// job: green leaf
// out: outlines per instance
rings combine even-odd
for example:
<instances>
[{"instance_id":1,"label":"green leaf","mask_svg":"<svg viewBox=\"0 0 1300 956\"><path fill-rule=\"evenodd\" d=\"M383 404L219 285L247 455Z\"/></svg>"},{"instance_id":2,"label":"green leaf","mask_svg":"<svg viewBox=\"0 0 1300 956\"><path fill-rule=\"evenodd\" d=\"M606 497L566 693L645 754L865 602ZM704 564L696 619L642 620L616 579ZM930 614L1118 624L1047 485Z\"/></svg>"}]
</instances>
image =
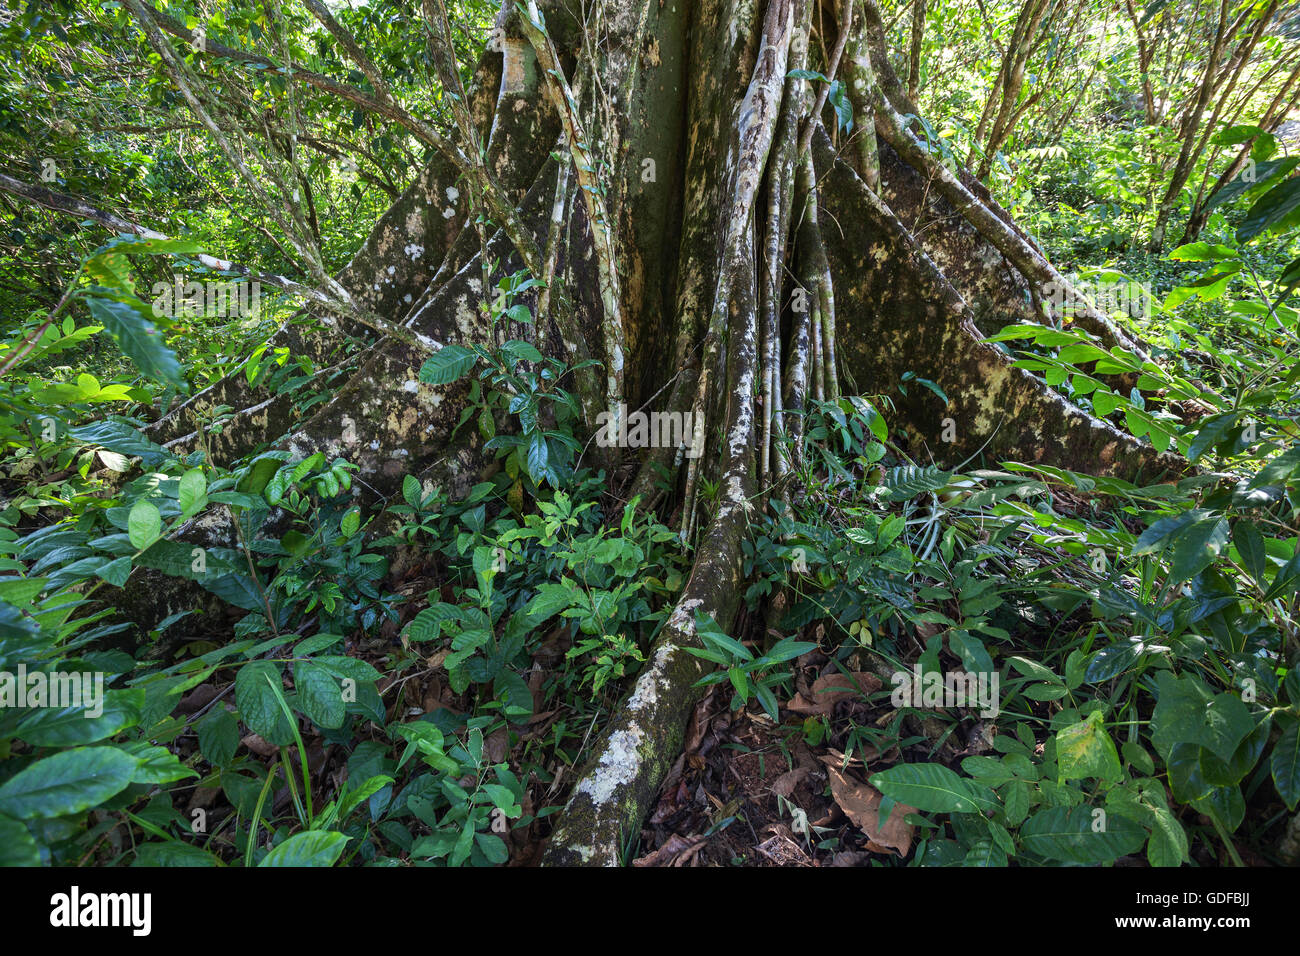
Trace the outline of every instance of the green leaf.
<instances>
[{"instance_id":1,"label":"green leaf","mask_svg":"<svg viewBox=\"0 0 1300 956\"><path fill-rule=\"evenodd\" d=\"M128 534L131 545L138 551L143 551L159 538L162 525L159 510L149 501L143 498L136 501L129 512L128 523Z\"/></svg>"},{"instance_id":2,"label":"green leaf","mask_svg":"<svg viewBox=\"0 0 1300 956\"><path fill-rule=\"evenodd\" d=\"M749 661L753 659L753 653L741 643L727 635L712 616L700 611L696 610L694 615L697 634L706 644L717 646L721 648L731 655L732 659L743 661Z\"/></svg>"},{"instance_id":3,"label":"green leaf","mask_svg":"<svg viewBox=\"0 0 1300 956\"><path fill-rule=\"evenodd\" d=\"M1049 859L1078 863L1099 863L1108 862L1141 849L1147 838L1146 830L1139 824L1117 813L1106 813L1086 806L1048 808L1031 815L1020 828L1019 833L1024 849Z\"/></svg>"},{"instance_id":4,"label":"green leaf","mask_svg":"<svg viewBox=\"0 0 1300 956\"><path fill-rule=\"evenodd\" d=\"M179 480L179 487L178 504L183 514L188 517L194 515L206 505L206 479L202 470L197 467L184 473Z\"/></svg>"},{"instance_id":5,"label":"green leaf","mask_svg":"<svg viewBox=\"0 0 1300 956\"><path fill-rule=\"evenodd\" d=\"M336 729L342 726L345 716L345 707L339 683L330 672L310 661L298 661L294 669L294 680L300 706L304 714L318 726L324 729Z\"/></svg>"},{"instance_id":6,"label":"green leaf","mask_svg":"<svg viewBox=\"0 0 1300 956\"><path fill-rule=\"evenodd\" d=\"M1171 261L1200 262L1211 261L1234 260L1239 258L1239 253L1232 248L1219 244L1212 244L1201 241L1197 241L1180 246L1173 250L1168 257Z\"/></svg>"},{"instance_id":7,"label":"green leaf","mask_svg":"<svg viewBox=\"0 0 1300 956\"><path fill-rule=\"evenodd\" d=\"M998 807L997 801L987 789L976 785L940 764L928 763L908 763L899 765L871 776L870 783L885 796L899 803L907 804L927 812L974 813Z\"/></svg>"},{"instance_id":8,"label":"green leaf","mask_svg":"<svg viewBox=\"0 0 1300 956\"><path fill-rule=\"evenodd\" d=\"M232 760L239 744L239 736L238 723L234 716L222 706L218 706L198 723L196 727L200 751L206 760L215 767L222 767Z\"/></svg>"},{"instance_id":9,"label":"green leaf","mask_svg":"<svg viewBox=\"0 0 1300 956\"><path fill-rule=\"evenodd\" d=\"M1151 741L1163 755L1168 755L1176 743L1191 743L1207 748L1225 761L1230 760L1242 740L1256 728L1247 706L1236 695L1226 692L1215 695L1196 677L1177 677L1168 671L1161 671L1157 679L1157 702L1151 718Z\"/></svg>"},{"instance_id":10,"label":"green leaf","mask_svg":"<svg viewBox=\"0 0 1300 956\"><path fill-rule=\"evenodd\" d=\"M130 556L123 556L106 563L97 568L95 573L108 584L115 587L123 587L130 575L132 568L132 560Z\"/></svg>"},{"instance_id":11,"label":"green leaf","mask_svg":"<svg viewBox=\"0 0 1300 956\"><path fill-rule=\"evenodd\" d=\"M1256 526L1248 519L1239 518L1234 525L1232 531L1233 542L1247 571L1257 583L1262 581L1267 567L1265 545L1262 535Z\"/></svg>"},{"instance_id":12,"label":"green leaf","mask_svg":"<svg viewBox=\"0 0 1300 956\"><path fill-rule=\"evenodd\" d=\"M1210 513L1204 510L1193 509L1180 514L1159 519L1144 531L1130 551L1133 556L1156 552L1165 549L1172 538L1194 522L1205 519Z\"/></svg>"},{"instance_id":13,"label":"green leaf","mask_svg":"<svg viewBox=\"0 0 1300 956\"><path fill-rule=\"evenodd\" d=\"M1193 524L1176 536L1171 545L1169 580L1171 584L1188 580L1213 563L1226 546L1228 538L1228 521L1221 517L1211 517Z\"/></svg>"},{"instance_id":14,"label":"green leaf","mask_svg":"<svg viewBox=\"0 0 1300 956\"><path fill-rule=\"evenodd\" d=\"M175 354L165 343L162 336L153 323L151 314L143 303L133 299L105 298L91 294L84 299L94 319L108 330L126 356L131 359L144 375L180 389L185 387L179 362Z\"/></svg>"},{"instance_id":15,"label":"green leaf","mask_svg":"<svg viewBox=\"0 0 1300 956\"><path fill-rule=\"evenodd\" d=\"M441 633L442 624L448 620L456 620L460 618L461 610L453 605L439 603L420 611L407 626L404 632L405 637L410 641L421 642L437 639Z\"/></svg>"},{"instance_id":16,"label":"green leaf","mask_svg":"<svg viewBox=\"0 0 1300 956\"><path fill-rule=\"evenodd\" d=\"M409 474L403 477L402 490L403 498L407 504L414 508L419 506L423 497L423 490L420 481L412 475Z\"/></svg>"},{"instance_id":17,"label":"green leaf","mask_svg":"<svg viewBox=\"0 0 1300 956\"><path fill-rule=\"evenodd\" d=\"M1215 788L1206 796L1192 802L1191 806L1196 811L1217 819L1229 833L1235 831L1245 817L1245 801L1238 786Z\"/></svg>"},{"instance_id":18,"label":"green leaf","mask_svg":"<svg viewBox=\"0 0 1300 956\"><path fill-rule=\"evenodd\" d=\"M854 124L852 107L844 85L840 80L834 80L831 85L828 95L828 99L831 103L835 111L838 125L840 129L846 132L851 132Z\"/></svg>"},{"instance_id":19,"label":"green leaf","mask_svg":"<svg viewBox=\"0 0 1300 956\"><path fill-rule=\"evenodd\" d=\"M1214 193L1206 204L1207 208L1212 208L1233 200L1251 189L1258 187L1262 188L1265 183L1279 176L1285 175L1300 164L1300 158L1291 157L1257 162L1253 177L1247 178L1244 171Z\"/></svg>"},{"instance_id":20,"label":"green leaf","mask_svg":"<svg viewBox=\"0 0 1300 956\"><path fill-rule=\"evenodd\" d=\"M382 675L372 666L366 662L355 658L344 656L327 656L314 658L314 663L326 668L337 677L354 680L359 684L376 682Z\"/></svg>"},{"instance_id":21,"label":"green leaf","mask_svg":"<svg viewBox=\"0 0 1300 956\"><path fill-rule=\"evenodd\" d=\"M529 440L527 452L527 467L529 475L535 483L539 483L546 476L549 460L549 453L546 441L541 430L532 432Z\"/></svg>"},{"instance_id":22,"label":"green leaf","mask_svg":"<svg viewBox=\"0 0 1300 956\"><path fill-rule=\"evenodd\" d=\"M1176 800L1182 803L1189 803L1209 794L1214 787L1204 779L1201 756L1204 749L1192 743L1177 743L1164 755L1171 790Z\"/></svg>"},{"instance_id":23,"label":"green leaf","mask_svg":"<svg viewBox=\"0 0 1300 956\"><path fill-rule=\"evenodd\" d=\"M216 867L220 865L220 859L199 847L176 841L163 842L159 841L145 843L139 846L132 866L149 867L182 867L186 868L207 867Z\"/></svg>"},{"instance_id":24,"label":"green leaf","mask_svg":"<svg viewBox=\"0 0 1300 956\"><path fill-rule=\"evenodd\" d=\"M83 699L83 706L35 709L21 721L15 732L18 737L35 746L74 746L99 742L139 722L146 691L140 689L104 691L101 685L103 695L100 714L95 717L88 716L90 701ZM79 684L82 675L74 674Z\"/></svg>"},{"instance_id":25,"label":"green leaf","mask_svg":"<svg viewBox=\"0 0 1300 956\"><path fill-rule=\"evenodd\" d=\"M469 349L454 344L443 347L426 361L419 372L419 380L425 384L445 385L457 381L471 370L477 361L477 355Z\"/></svg>"},{"instance_id":26,"label":"green leaf","mask_svg":"<svg viewBox=\"0 0 1300 956\"><path fill-rule=\"evenodd\" d=\"M1293 721L1285 730L1272 751L1270 762L1270 770L1278 793L1290 811L1294 812L1300 801L1300 722Z\"/></svg>"},{"instance_id":27,"label":"green leaf","mask_svg":"<svg viewBox=\"0 0 1300 956\"><path fill-rule=\"evenodd\" d=\"M270 851L260 863L259 867L330 867L338 860L350 838L342 833L327 831L307 831L295 835Z\"/></svg>"},{"instance_id":28,"label":"green leaf","mask_svg":"<svg viewBox=\"0 0 1300 956\"><path fill-rule=\"evenodd\" d=\"M340 804L338 819L343 821L362 803L386 786L396 783L393 777L381 774L373 776L364 781L356 790L349 791Z\"/></svg>"},{"instance_id":29,"label":"green leaf","mask_svg":"<svg viewBox=\"0 0 1300 956\"><path fill-rule=\"evenodd\" d=\"M0 867L36 867L41 865L39 848L28 829L24 824L8 816L0 815Z\"/></svg>"},{"instance_id":30,"label":"green leaf","mask_svg":"<svg viewBox=\"0 0 1300 956\"><path fill-rule=\"evenodd\" d=\"M1265 719L1258 724L1233 753L1230 759L1225 761L1208 749L1202 748L1200 756L1202 775L1207 782L1214 786L1231 786L1240 782L1256 765L1266 746L1272 721Z\"/></svg>"},{"instance_id":31,"label":"green leaf","mask_svg":"<svg viewBox=\"0 0 1300 956\"><path fill-rule=\"evenodd\" d=\"M1296 445L1269 461L1249 483L1248 488L1253 490L1282 482L1290 478L1300 466L1300 445Z\"/></svg>"},{"instance_id":32,"label":"green leaf","mask_svg":"<svg viewBox=\"0 0 1300 956\"><path fill-rule=\"evenodd\" d=\"M1098 710L1093 712L1085 719L1058 732L1056 739L1056 749L1059 777L1063 780L1094 778L1104 782L1116 782L1122 777L1122 768L1114 742L1102 725L1102 712Z\"/></svg>"},{"instance_id":33,"label":"green leaf","mask_svg":"<svg viewBox=\"0 0 1300 956\"><path fill-rule=\"evenodd\" d=\"M138 763L132 777L132 783L160 785L199 775L196 771L182 764L178 757L162 746L151 746L137 747L133 755L137 758Z\"/></svg>"},{"instance_id":34,"label":"green leaf","mask_svg":"<svg viewBox=\"0 0 1300 956\"><path fill-rule=\"evenodd\" d=\"M1300 178L1288 178L1273 186L1251 206L1236 234L1237 242L1245 242L1268 230L1293 225L1294 215L1300 208Z\"/></svg>"},{"instance_id":35,"label":"green leaf","mask_svg":"<svg viewBox=\"0 0 1300 956\"><path fill-rule=\"evenodd\" d=\"M780 663L794 659L816 649L818 645L814 642L798 641L792 637L785 638L778 642L762 656L775 663Z\"/></svg>"},{"instance_id":36,"label":"green leaf","mask_svg":"<svg viewBox=\"0 0 1300 956\"><path fill-rule=\"evenodd\" d=\"M59 817L81 812L104 802L126 788L131 782L138 761L119 749L111 747L82 747L60 752L28 766L0 786L0 813L20 820Z\"/></svg>"},{"instance_id":37,"label":"green leaf","mask_svg":"<svg viewBox=\"0 0 1300 956\"><path fill-rule=\"evenodd\" d=\"M506 351L517 361L542 362L543 354L534 346L526 341L518 340L509 340L501 348Z\"/></svg>"},{"instance_id":38,"label":"green leaf","mask_svg":"<svg viewBox=\"0 0 1300 956\"><path fill-rule=\"evenodd\" d=\"M269 682L273 680L278 687L281 679L279 666L269 661L255 661L241 667L235 679L235 698L240 717L250 730L276 746L286 746L293 742L293 731L279 704Z\"/></svg>"}]
</instances>

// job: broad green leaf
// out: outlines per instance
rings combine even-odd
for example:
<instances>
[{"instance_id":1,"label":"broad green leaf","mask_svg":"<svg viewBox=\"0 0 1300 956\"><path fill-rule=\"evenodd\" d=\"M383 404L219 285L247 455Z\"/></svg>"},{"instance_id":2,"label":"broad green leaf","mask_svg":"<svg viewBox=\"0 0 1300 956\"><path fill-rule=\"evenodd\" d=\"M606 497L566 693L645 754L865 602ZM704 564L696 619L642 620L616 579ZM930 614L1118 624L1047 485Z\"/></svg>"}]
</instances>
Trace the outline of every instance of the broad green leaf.
<instances>
[{"instance_id":1,"label":"broad green leaf","mask_svg":"<svg viewBox=\"0 0 1300 956\"><path fill-rule=\"evenodd\" d=\"M102 699L94 700L95 691L91 690L90 699L83 698L82 705L59 708L40 708L32 710L19 724L15 732L18 737L35 746L73 746L94 743L112 736L124 729L138 723L145 697L145 690L138 688L127 690L109 690L101 686ZM68 675L84 687L80 672ZM100 710L99 716L89 717L90 710ZM52 682L61 678L51 677Z\"/></svg>"},{"instance_id":2,"label":"broad green leaf","mask_svg":"<svg viewBox=\"0 0 1300 956\"><path fill-rule=\"evenodd\" d=\"M1300 722L1292 721L1290 726L1286 728L1274 748L1270 760L1270 769L1274 783L1279 795L1290 811L1294 812L1300 801Z\"/></svg>"},{"instance_id":3,"label":"broad green leaf","mask_svg":"<svg viewBox=\"0 0 1300 956\"><path fill-rule=\"evenodd\" d=\"M131 545L138 551L143 551L159 537L162 525L160 513L150 501L142 498L136 501L130 511L128 519L128 534Z\"/></svg>"},{"instance_id":4,"label":"broad green leaf","mask_svg":"<svg viewBox=\"0 0 1300 956\"><path fill-rule=\"evenodd\" d=\"M343 833L324 831L307 831L295 835L270 851L260 863L259 867L331 867L338 860L350 838Z\"/></svg>"},{"instance_id":5,"label":"broad green leaf","mask_svg":"<svg viewBox=\"0 0 1300 956\"><path fill-rule=\"evenodd\" d=\"M294 741L292 730L272 689L271 680L278 686L281 679L279 666L269 661L254 661L240 668L235 680L235 698L240 717L250 730L276 746L286 746Z\"/></svg>"},{"instance_id":6,"label":"broad green leaf","mask_svg":"<svg viewBox=\"0 0 1300 956\"><path fill-rule=\"evenodd\" d=\"M181 389L185 387L179 362L175 354L165 343L161 334L155 326L150 312L143 303L131 298L107 298L92 294L87 296L85 301L94 319L108 330L126 356L132 360L142 373L149 377Z\"/></svg>"},{"instance_id":7,"label":"broad green leaf","mask_svg":"<svg viewBox=\"0 0 1300 956\"><path fill-rule=\"evenodd\" d=\"M1232 529L1232 538L1247 572L1258 582L1262 582L1267 566L1265 545L1262 535L1253 522L1244 518L1238 518Z\"/></svg>"},{"instance_id":8,"label":"broad green leaf","mask_svg":"<svg viewBox=\"0 0 1300 956\"><path fill-rule=\"evenodd\" d=\"M1099 710L1093 712L1085 719L1058 732L1056 739L1056 751L1059 775L1062 780L1094 778L1104 782L1113 782L1122 778L1122 769L1114 742L1102 725L1102 714Z\"/></svg>"},{"instance_id":9,"label":"broad green leaf","mask_svg":"<svg viewBox=\"0 0 1300 956\"><path fill-rule=\"evenodd\" d=\"M1268 230L1293 225L1300 206L1300 178L1288 178L1273 186L1251 206L1236 234L1237 242L1245 242Z\"/></svg>"},{"instance_id":10,"label":"broad green leaf","mask_svg":"<svg viewBox=\"0 0 1300 956\"><path fill-rule=\"evenodd\" d=\"M897 801L927 812L974 813L997 807L997 801L987 789L976 785L937 763L909 763L899 765L872 775L869 782L885 796Z\"/></svg>"},{"instance_id":11,"label":"broad green leaf","mask_svg":"<svg viewBox=\"0 0 1300 956\"><path fill-rule=\"evenodd\" d=\"M1162 754L1169 754L1176 743L1191 743L1209 749L1223 760L1230 760L1241 741L1256 728L1248 708L1239 697L1226 691L1214 696L1197 677L1177 677L1168 671L1161 671L1157 679L1158 695L1151 721L1151 740Z\"/></svg>"},{"instance_id":12,"label":"broad green leaf","mask_svg":"<svg viewBox=\"0 0 1300 956\"><path fill-rule=\"evenodd\" d=\"M117 794L131 783L137 760L119 749L111 747L83 747L64 751L42 759L22 770L0 786L0 812L20 820L66 816L97 806Z\"/></svg>"},{"instance_id":13,"label":"broad green leaf","mask_svg":"<svg viewBox=\"0 0 1300 956\"><path fill-rule=\"evenodd\" d=\"M25 824L10 817L0 814L0 867L36 867L41 865L39 847Z\"/></svg>"},{"instance_id":14,"label":"broad green leaf","mask_svg":"<svg viewBox=\"0 0 1300 956\"><path fill-rule=\"evenodd\" d=\"M294 669L294 678L299 704L304 714L318 726L324 729L336 729L342 726L345 715L345 707L339 682L330 672L310 661L298 661Z\"/></svg>"},{"instance_id":15,"label":"broad green leaf","mask_svg":"<svg viewBox=\"0 0 1300 956\"><path fill-rule=\"evenodd\" d=\"M139 846L132 866L147 867L177 867L188 868L221 866L220 859L199 847L176 840L167 842L148 842Z\"/></svg>"},{"instance_id":16,"label":"broad green leaf","mask_svg":"<svg viewBox=\"0 0 1300 956\"><path fill-rule=\"evenodd\" d=\"M469 349L455 345L447 345L431 356L423 365L419 373L419 380L425 384L444 385L457 381L471 370L477 361L477 355Z\"/></svg>"},{"instance_id":17,"label":"broad green leaf","mask_svg":"<svg viewBox=\"0 0 1300 956\"><path fill-rule=\"evenodd\" d=\"M206 760L215 767L220 767L229 763L234 756L239 744L239 736L238 723L233 715L222 706L217 706L198 722L196 727L200 751Z\"/></svg>"},{"instance_id":18,"label":"broad green leaf","mask_svg":"<svg viewBox=\"0 0 1300 956\"><path fill-rule=\"evenodd\" d=\"M187 516L194 515L206 505L206 479L202 470L197 467L184 473L179 480L179 492L178 503L183 514Z\"/></svg>"},{"instance_id":19,"label":"broad green leaf","mask_svg":"<svg viewBox=\"0 0 1300 956\"><path fill-rule=\"evenodd\" d=\"M1117 813L1107 813L1099 808L1077 807L1054 807L1041 810L1030 816L1020 828L1019 833L1023 847L1028 851L1053 860L1080 863L1101 863L1108 862L1141 849L1147 838L1146 830L1137 823Z\"/></svg>"},{"instance_id":20,"label":"broad green leaf","mask_svg":"<svg viewBox=\"0 0 1300 956\"><path fill-rule=\"evenodd\" d=\"M154 745L136 748L133 754L139 762L132 776L132 783L161 785L200 775L196 771L184 765L177 756L161 746Z\"/></svg>"}]
</instances>

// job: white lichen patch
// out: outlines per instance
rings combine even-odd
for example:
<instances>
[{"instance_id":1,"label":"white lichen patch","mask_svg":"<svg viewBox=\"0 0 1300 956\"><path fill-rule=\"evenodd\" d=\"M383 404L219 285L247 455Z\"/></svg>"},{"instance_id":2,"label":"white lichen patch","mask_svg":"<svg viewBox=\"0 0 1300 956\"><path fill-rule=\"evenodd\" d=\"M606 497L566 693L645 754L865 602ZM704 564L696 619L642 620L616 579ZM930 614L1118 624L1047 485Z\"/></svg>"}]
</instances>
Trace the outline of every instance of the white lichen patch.
<instances>
[{"instance_id":1,"label":"white lichen patch","mask_svg":"<svg viewBox=\"0 0 1300 956\"><path fill-rule=\"evenodd\" d=\"M448 201L454 204L458 199L460 194L457 188L453 186L448 186L445 191Z\"/></svg>"},{"instance_id":2,"label":"white lichen patch","mask_svg":"<svg viewBox=\"0 0 1300 956\"><path fill-rule=\"evenodd\" d=\"M692 598L679 603L670 616L666 626L676 629L680 633L687 636L694 634L694 611L703 605L703 600L698 598Z\"/></svg>"},{"instance_id":3,"label":"white lichen patch","mask_svg":"<svg viewBox=\"0 0 1300 956\"><path fill-rule=\"evenodd\" d=\"M472 340L475 336L477 317L474 309L470 306L468 296L457 296L454 313L457 327L461 334L463 340L468 341Z\"/></svg>"},{"instance_id":4,"label":"white lichen patch","mask_svg":"<svg viewBox=\"0 0 1300 956\"><path fill-rule=\"evenodd\" d=\"M639 677L627 704L628 709L634 712L654 704L657 700L660 679L677 648L669 643L663 643L655 654L650 667Z\"/></svg>"},{"instance_id":5,"label":"white lichen patch","mask_svg":"<svg viewBox=\"0 0 1300 956\"><path fill-rule=\"evenodd\" d=\"M629 784L635 780L642 762L639 747L644 734L639 728L635 727L629 730L619 730L612 734L601 756L598 767L574 789L576 793L586 794L597 807L608 803L617 793L620 788Z\"/></svg>"}]
</instances>

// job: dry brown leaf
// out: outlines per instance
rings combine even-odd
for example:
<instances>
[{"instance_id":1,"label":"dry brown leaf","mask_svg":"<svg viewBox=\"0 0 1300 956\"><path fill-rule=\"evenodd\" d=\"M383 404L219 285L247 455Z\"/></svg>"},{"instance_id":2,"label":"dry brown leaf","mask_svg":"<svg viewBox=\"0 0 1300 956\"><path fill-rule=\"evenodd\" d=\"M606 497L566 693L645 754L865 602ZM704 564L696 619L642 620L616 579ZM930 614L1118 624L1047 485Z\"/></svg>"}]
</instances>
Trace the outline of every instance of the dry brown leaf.
<instances>
[{"instance_id":1,"label":"dry brown leaf","mask_svg":"<svg viewBox=\"0 0 1300 956\"><path fill-rule=\"evenodd\" d=\"M910 850L915 828L905 821L905 814L916 812L916 808L896 803L884 827L879 825L879 809L882 797L880 793L869 785L848 777L833 766L828 766L827 771L830 777L833 798L849 819L862 830L868 839L867 847L874 852L892 851L902 857Z\"/></svg>"},{"instance_id":2,"label":"dry brown leaf","mask_svg":"<svg viewBox=\"0 0 1300 956\"><path fill-rule=\"evenodd\" d=\"M798 785L809 773L812 768L805 766L799 766L780 775L771 785L771 792L788 799Z\"/></svg>"},{"instance_id":3,"label":"dry brown leaf","mask_svg":"<svg viewBox=\"0 0 1300 956\"><path fill-rule=\"evenodd\" d=\"M802 691L786 706L789 711L811 716L820 715L830 716L837 701L857 697L862 693L871 694L883 685L877 676L868 672L857 671L847 675L837 672L819 677L813 684L807 696Z\"/></svg>"},{"instance_id":4,"label":"dry brown leaf","mask_svg":"<svg viewBox=\"0 0 1300 956\"><path fill-rule=\"evenodd\" d=\"M272 757L278 753L278 748L257 734L251 733L241 738L241 743L251 751L256 754L263 757Z\"/></svg>"},{"instance_id":5,"label":"dry brown leaf","mask_svg":"<svg viewBox=\"0 0 1300 956\"><path fill-rule=\"evenodd\" d=\"M688 865L705 845L708 838L702 835L685 838L673 833L664 845L648 854L633 861L632 866L636 867L683 866Z\"/></svg>"},{"instance_id":6,"label":"dry brown leaf","mask_svg":"<svg viewBox=\"0 0 1300 956\"><path fill-rule=\"evenodd\" d=\"M764 833L772 833L769 837L754 847L756 851L779 866L809 866L813 864L807 854L784 825L774 824L764 828Z\"/></svg>"}]
</instances>

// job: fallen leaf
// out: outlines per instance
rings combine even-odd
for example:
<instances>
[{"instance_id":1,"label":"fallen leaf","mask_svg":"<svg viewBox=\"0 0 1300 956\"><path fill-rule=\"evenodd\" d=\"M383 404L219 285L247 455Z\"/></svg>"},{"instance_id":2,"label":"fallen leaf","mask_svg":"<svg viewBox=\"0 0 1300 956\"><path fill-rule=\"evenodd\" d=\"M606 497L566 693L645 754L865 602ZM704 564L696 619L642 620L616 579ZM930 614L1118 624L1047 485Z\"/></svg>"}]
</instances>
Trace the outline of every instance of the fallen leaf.
<instances>
[{"instance_id":1,"label":"fallen leaf","mask_svg":"<svg viewBox=\"0 0 1300 956\"><path fill-rule=\"evenodd\" d=\"M673 833L664 845L648 854L631 862L633 867L653 867L666 866L681 867L689 864L704 846L709 838L702 835L685 838Z\"/></svg>"},{"instance_id":2,"label":"fallen leaf","mask_svg":"<svg viewBox=\"0 0 1300 956\"><path fill-rule=\"evenodd\" d=\"M859 827L867 837L867 849L880 853L891 851L902 857L909 851L914 834L914 827L905 821L905 814L917 812L915 808L902 804L895 804L887 822L882 827L879 822L879 809L882 798L880 793L871 786L848 777L829 764L827 770L830 777L832 793L835 801L853 823Z\"/></svg>"},{"instance_id":3,"label":"fallen leaf","mask_svg":"<svg viewBox=\"0 0 1300 956\"><path fill-rule=\"evenodd\" d=\"M811 866L811 861L807 854L784 825L774 824L764 828L764 832L772 832L771 836L755 846L756 851L779 866Z\"/></svg>"},{"instance_id":4,"label":"fallen leaf","mask_svg":"<svg viewBox=\"0 0 1300 956\"><path fill-rule=\"evenodd\" d=\"M809 773L812 768L800 766L781 774L772 784L771 789L772 793L788 799L798 785Z\"/></svg>"},{"instance_id":5,"label":"fallen leaf","mask_svg":"<svg viewBox=\"0 0 1300 956\"><path fill-rule=\"evenodd\" d=\"M278 748L259 735L251 733L241 738L241 743L251 751L256 754L263 757L270 757L278 754Z\"/></svg>"},{"instance_id":6,"label":"fallen leaf","mask_svg":"<svg viewBox=\"0 0 1300 956\"><path fill-rule=\"evenodd\" d=\"M820 715L830 716L837 702L877 691L883 685L878 677L868 672L857 671L847 675L837 672L819 677L813 684L807 695L800 691L787 705L787 710L797 713L811 716Z\"/></svg>"}]
</instances>

